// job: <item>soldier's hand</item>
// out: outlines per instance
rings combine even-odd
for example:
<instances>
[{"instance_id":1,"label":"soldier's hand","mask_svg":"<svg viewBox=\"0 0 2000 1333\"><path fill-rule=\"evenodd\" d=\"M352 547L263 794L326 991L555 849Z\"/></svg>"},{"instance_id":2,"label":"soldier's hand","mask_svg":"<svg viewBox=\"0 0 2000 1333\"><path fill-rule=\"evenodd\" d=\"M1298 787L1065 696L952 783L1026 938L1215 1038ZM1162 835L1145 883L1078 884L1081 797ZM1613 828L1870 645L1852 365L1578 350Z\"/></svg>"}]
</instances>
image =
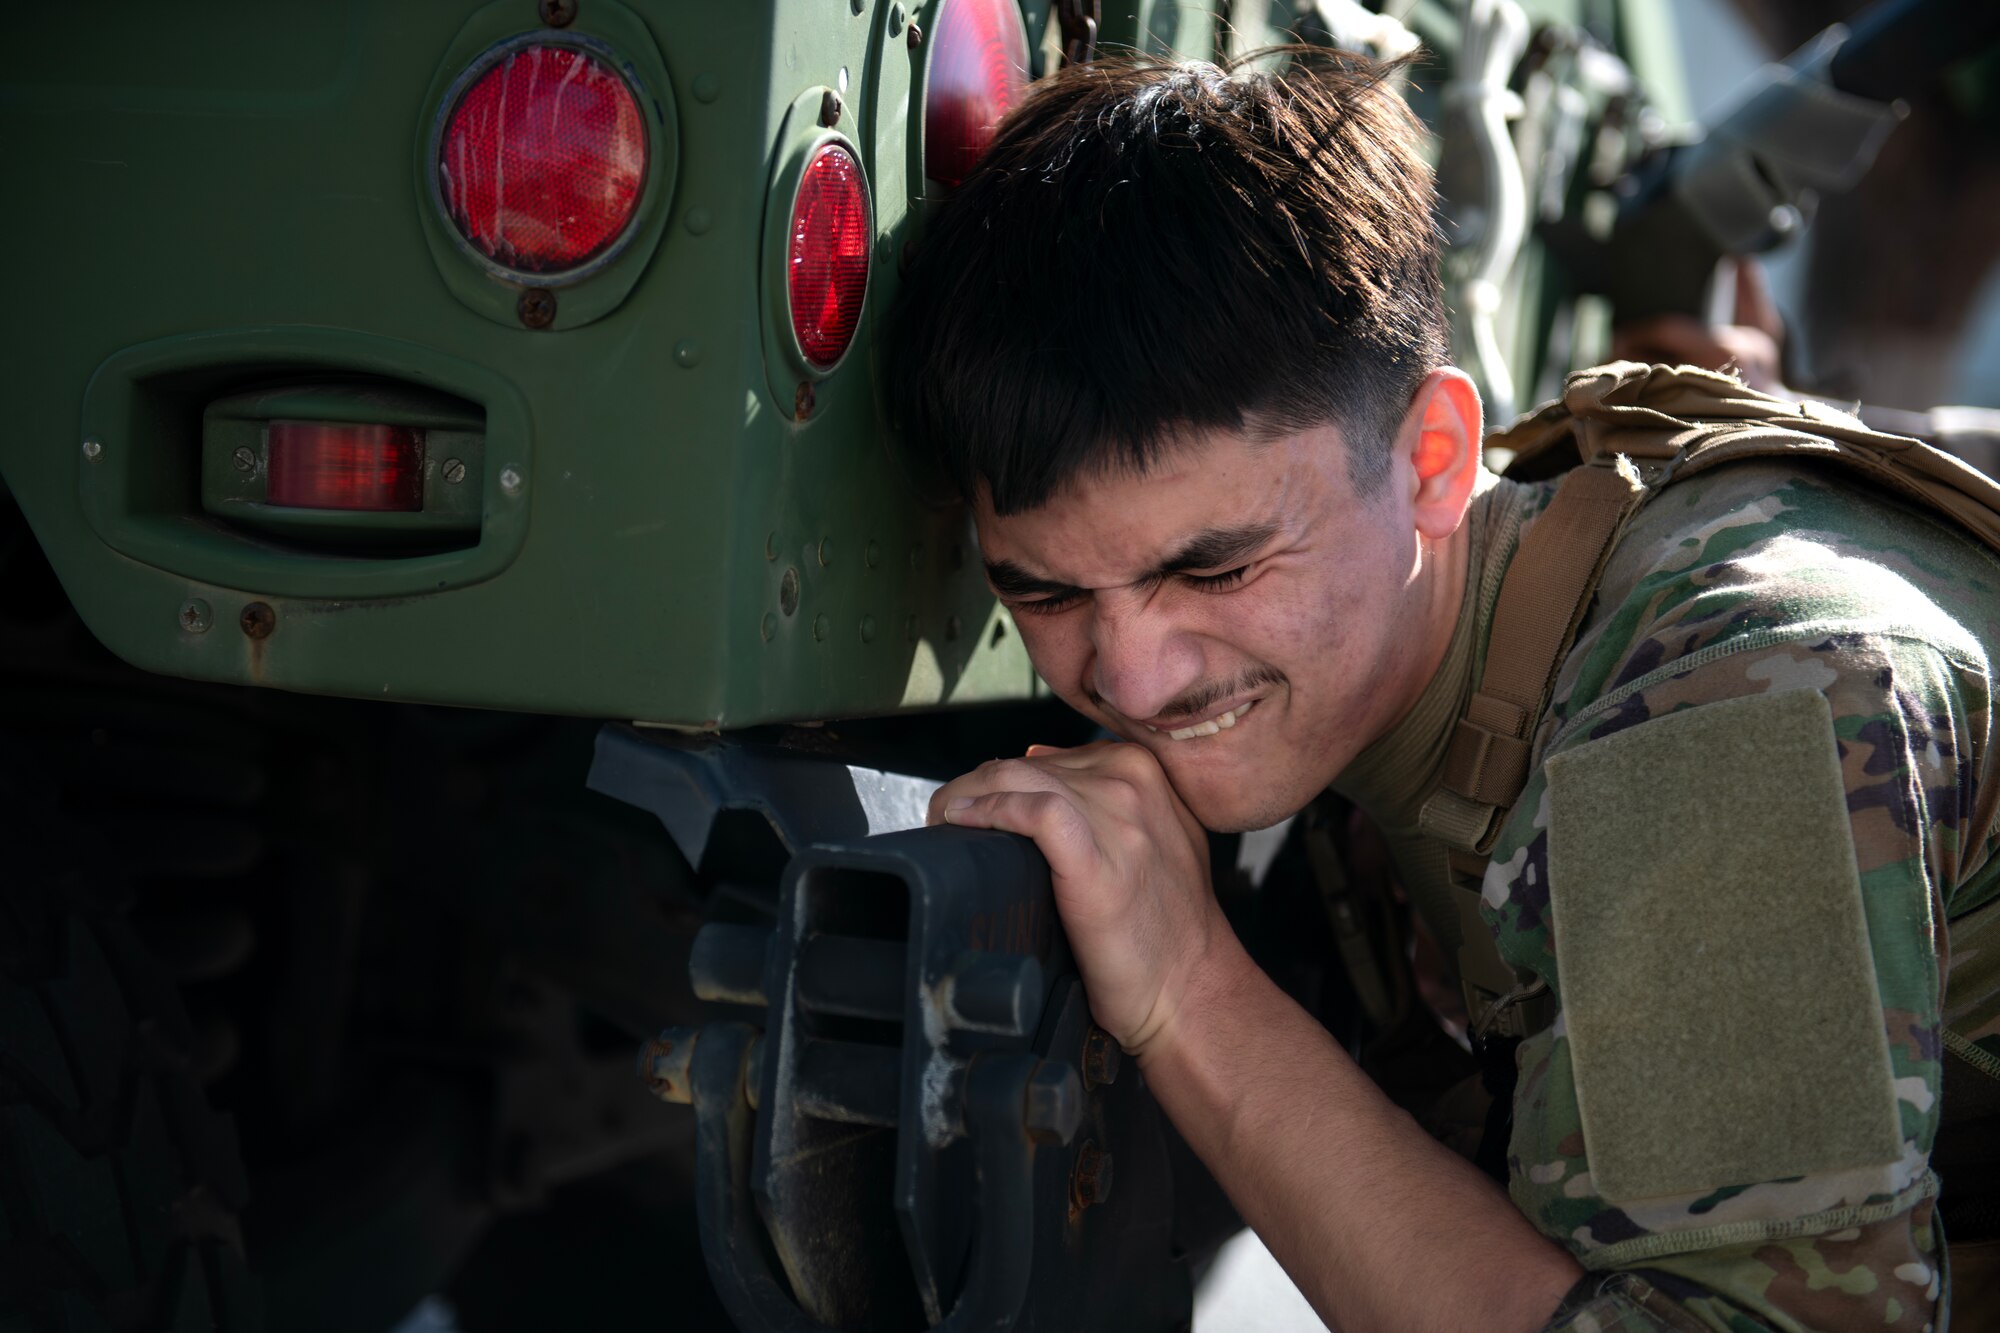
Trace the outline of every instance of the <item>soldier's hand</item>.
<instances>
[{"instance_id":1,"label":"soldier's hand","mask_svg":"<svg viewBox=\"0 0 2000 1333\"><path fill-rule=\"evenodd\" d=\"M1006 830L1031 837L1050 864L1057 907L1076 957L1095 1021L1140 1060L1169 1024L1191 978L1215 946L1234 946L1234 937L1211 891L1205 832L1173 790L1154 756L1141 745L1101 742L1073 749L1035 746L1021 759L995 760L939 789L930 802L929 822Z\"/></svg>"}]
</instances>

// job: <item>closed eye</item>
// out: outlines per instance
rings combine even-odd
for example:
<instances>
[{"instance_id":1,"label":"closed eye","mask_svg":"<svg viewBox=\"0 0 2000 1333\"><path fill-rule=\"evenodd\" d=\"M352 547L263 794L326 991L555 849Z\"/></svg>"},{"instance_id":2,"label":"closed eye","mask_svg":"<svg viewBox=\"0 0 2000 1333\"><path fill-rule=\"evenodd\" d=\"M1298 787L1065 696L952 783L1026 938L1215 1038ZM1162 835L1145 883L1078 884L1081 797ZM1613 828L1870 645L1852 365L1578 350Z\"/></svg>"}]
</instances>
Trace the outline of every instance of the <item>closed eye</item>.
<instances>
[{"instance_id":1,"label":"closed eye","mask_svg":"<svg viewBox=\"0 0 2000 1333\"><path fill-rule=\"evenodd\" d=\"M1179 576L1184 583L1201 590L1212 592L1225 590L1242 582L1249 567L1245 565L1211 575L1183 574Z\"/></svg>"},{"instance_id":2,"label":"closed eye","mask_svg":"<svg viewBox=\"0 0 2000 1333\"><path fill-rule=\"evenodd\" d=\"M1021 601L1008 601L1007 605L1009 612L1039 615L1054 614L1067 609L1076 603L1082 596L1081 590L1038 599Z\"/></svg>"}]
</instances>

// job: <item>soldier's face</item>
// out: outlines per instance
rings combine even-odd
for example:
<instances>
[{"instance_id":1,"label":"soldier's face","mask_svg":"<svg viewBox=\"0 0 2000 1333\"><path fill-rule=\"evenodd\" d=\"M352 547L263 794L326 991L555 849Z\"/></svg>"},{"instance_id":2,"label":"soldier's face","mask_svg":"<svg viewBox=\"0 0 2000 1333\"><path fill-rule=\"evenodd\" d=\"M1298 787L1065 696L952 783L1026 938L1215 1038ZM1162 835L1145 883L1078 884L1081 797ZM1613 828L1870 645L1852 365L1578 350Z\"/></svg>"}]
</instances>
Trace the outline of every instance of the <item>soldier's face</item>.
<instances>
[{"instance_id":1,"label":"soldier's face","mask_svg":"<svg viewBox=\"0 0 2000 1333\"><path fill-rule=\"evenodd\" d=\"M1367 743L1383 733L1415 702L1441 654L1457 609L1456 596L1440 586L1436 542L1456 529L1465 498L1444 533L1426 533L1423 489L1409 450L1399 447L1390 483L1365 500L1353 490L1340 429L1326 425L1264 444L1223 432L1201 436L1143 476L1115 475L1083 479L1032 512L1000 517L982 503L975 515L989 580L1011 610L1040 676L1068 703L1114 732L1153 751L1181 798L1205 825L1220 832L1265 827L1304 807ZM1477 407L1474 396L1472 435L1476 471Z\"/></svg>"}]
</instances>

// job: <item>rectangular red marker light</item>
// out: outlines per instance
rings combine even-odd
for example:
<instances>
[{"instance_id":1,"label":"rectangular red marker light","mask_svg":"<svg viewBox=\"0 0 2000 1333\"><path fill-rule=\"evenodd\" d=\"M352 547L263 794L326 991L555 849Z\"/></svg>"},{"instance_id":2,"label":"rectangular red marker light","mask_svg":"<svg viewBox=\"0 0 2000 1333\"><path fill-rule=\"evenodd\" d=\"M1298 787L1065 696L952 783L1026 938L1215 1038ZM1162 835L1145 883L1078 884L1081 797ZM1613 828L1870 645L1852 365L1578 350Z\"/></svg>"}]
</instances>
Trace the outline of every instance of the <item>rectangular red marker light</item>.
<instances>
[{"instance_id":1,"label":"rectangular red marker light","mask_svg":"<svg viewBox=\"0 0 2000 1333\"><path fill-rule=\"evenodd\" d=\"M271 422L267 437L267 505L311 509L416 513L423 508L423 430L385 425L313 422Z\"/></svg>"}]
</instances>

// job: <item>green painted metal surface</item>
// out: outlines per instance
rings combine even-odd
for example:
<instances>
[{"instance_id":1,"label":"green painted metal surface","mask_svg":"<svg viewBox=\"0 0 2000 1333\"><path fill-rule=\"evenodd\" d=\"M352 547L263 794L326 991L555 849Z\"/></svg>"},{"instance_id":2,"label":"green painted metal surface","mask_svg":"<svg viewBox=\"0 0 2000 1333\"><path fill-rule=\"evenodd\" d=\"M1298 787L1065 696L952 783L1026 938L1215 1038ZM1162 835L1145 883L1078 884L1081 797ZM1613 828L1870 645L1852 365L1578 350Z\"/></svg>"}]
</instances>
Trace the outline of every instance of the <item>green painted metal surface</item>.
<instances>
[{"instance_id":1,"label":"green painted metal surface","mask_svg":"<svg viewBox=\"0 0 2000 1333\"><path fill-rule=\"evenodd\" d=\"M711 729L1018 698L1038 689L1015 634L982 585L964 512L924 504L880 427L874 333L925 202L920 115L927 68L941 0L778 0L697 6L689 0L580 0L574 24L550 31L535 0L411 5L362 0L281 6L221 0L197 11L134 2L38 7L16 18L11 69L0 84L0 159L16 193L0 219L11 279L9 430L0 439L0 471L88 626L116 653L155 672L313 692L620 717ZM651 161L631 241L581 283L559 288L545 328L523 326L523 282L496 275L443 220L428 175L440 110L484 54L536 35L596 52L618 67L644 107ZM471 407L478 447L451 542L366 544L343 515L284 524L236 522L203 477L203 412L258 390L306 391L341 376L388 394L446 395ZM782 238L804 154L829 139L852 146L870 178L877 226L867 310L855 349L828 373L803 361L785 319ZM1210 2L1106 4L1103 41L1194 55L1258 45L1290 6L1238 0L1233 33ZM1570 21L1623 14L1606 0L1536 0L1532 16ZM237 627L248 603L269 605L272 631L254 639ZM1031 44L1046 50L1047 6L1026 2ZM1449 11L1424 0L1398 7L1417 29ZM1449 57L1448 21L1432 44Z\"/></svg>"}]
</instances>

